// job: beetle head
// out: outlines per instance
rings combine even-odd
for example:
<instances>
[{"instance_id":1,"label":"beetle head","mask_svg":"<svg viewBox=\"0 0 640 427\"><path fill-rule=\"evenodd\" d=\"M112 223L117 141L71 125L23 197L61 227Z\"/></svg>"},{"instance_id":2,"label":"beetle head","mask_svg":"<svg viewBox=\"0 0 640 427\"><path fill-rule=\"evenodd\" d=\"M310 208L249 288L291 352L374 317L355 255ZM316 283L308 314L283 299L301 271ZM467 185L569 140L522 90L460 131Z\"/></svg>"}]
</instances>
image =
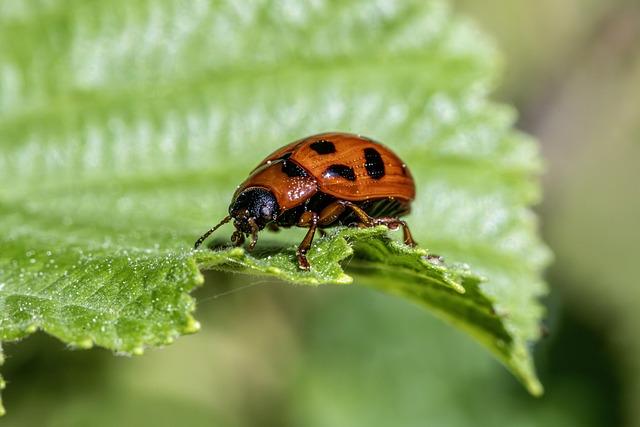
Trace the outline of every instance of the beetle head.
<instances>
[{"instance_id":1,"label":"beetle head","mask_svg":"<svg viewBox=\"0 0 640 427\"><path fill-rule=\"evenodd\" d=\"M232 241L237 245L241 245L245 239L245 235L251 235L252 239L248 249L251 250L256 245L258 231L262 230L268 223L275 220L279 213L280 209L275 197L270 191L263 188L256 187L252 187L244 190L235 197L229 208L229 215L222 219L217 225L213 227L204 234L195 242L194 249L196 249L214 232L221 226L233 219L236 230L232 236Z\"/></svg>"},{"instance_id":2,"label":"beetle head","mask_svg":"<svg viewBox=\"0 0 640 427\"><path fill-rule=\"evenodd\" d=\"M279 207L275 197L272 192L264 188L256 187L251 187L244 190L237 195L229 208L229 214L234 220L234 226L239 232L247 234L252 234L262 229L270 222L275 220L279 213Z\"/></svg>"}]
</instances>

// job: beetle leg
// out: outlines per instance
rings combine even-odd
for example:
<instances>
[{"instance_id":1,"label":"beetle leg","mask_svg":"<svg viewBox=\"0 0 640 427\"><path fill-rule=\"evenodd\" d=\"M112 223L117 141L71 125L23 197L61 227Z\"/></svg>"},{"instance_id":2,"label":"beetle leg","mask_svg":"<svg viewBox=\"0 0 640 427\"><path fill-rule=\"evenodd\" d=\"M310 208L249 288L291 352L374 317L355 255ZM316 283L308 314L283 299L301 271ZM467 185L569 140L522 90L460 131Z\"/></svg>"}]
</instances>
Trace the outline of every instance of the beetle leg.
<instances>
[{"instance_id":1,"label":"beetle leg","mask_svg":"<svg viewBox=\"0 0 640 427\"><path fill-rule=\"evenodd\" d=\"M408 225L405 221L396 219L394 220L398 221L403 231L403 240L406 245L413 247L417 246L417 244L414 239Z\"/></svg>"},{"instance_id":2,"label":"beetle leg","mask_svg":"<svg viewBox=\"0 0 640 427\"><path fill-rule=\"evenodd\" d=\"M347 206L343 205L338 202L333 202L327 206L320 212L318 222L320 226L328 225L336 221L343 213L346 210Z\"/></svg>"},{"instance_id":3,"label":"beetle leg","mask_svg":"<svg viewBox=\"0 0 640 427\"><path fill-rule=\"evenodd\" d=\"M244 234L240 231L239 230L235 230L231 236L231 240L235 246L240 246L244 244L245 238Z\"/></svg>"},{"instance_id":4,"label":"beetle leg","mask_svg":"<svg viewBox=\"0 0 640 427\"><path fill-rule=\"evenodd\" d=\"M316 216L318 216L315 212L309 211L304 211L306 212L302 213L296 224L299 227L311 227L312 223L317 220Z\"/></svg>"},{"instance_id":5,"label":"beetle leg","mask_svg":"<svg viewBox=\"0 0 640 427\"><path fill-rule=\"evenodd\" d=\"M396 230L401 226L403 230L403 237L404 243L410 246L416 246L416 242L413 238L408 226L406 222L397 218L389 217L373 218L366 213L363 209L349 201L338 201L338 203L351 209L365 227L372 227L378 225L385 225L392 230Z\"/></svg>"},{"instance_id":6,"label":"beetle leg","mask_svg":"<svg viewBox=\"0 0 640 427\"><path fill-rule=\"evenodd\" d=\"M301 222L304 216L305 223L308 217L309 219L309 229L306 234L303 240L300 244L298 248L296 253L300 270L301 269L306 270L310 268L306 255L311 246L318 223L318 214L314 212L310 212L307 216L307 211L301 218Z\"/></svg>"},{"instance_id":7,"label":"beetle leg","mask_svg":"<svg viewBox=\"0 0 640 427\"><path fill-rule=\"evenodd\" d=\"M259 228L253 219L254 218L249 218L249 223L251 227L251 241L248 247L248 251L252 251L254 248L257 242L258 238L258 234Z\"/></svg>"}]
</instances>

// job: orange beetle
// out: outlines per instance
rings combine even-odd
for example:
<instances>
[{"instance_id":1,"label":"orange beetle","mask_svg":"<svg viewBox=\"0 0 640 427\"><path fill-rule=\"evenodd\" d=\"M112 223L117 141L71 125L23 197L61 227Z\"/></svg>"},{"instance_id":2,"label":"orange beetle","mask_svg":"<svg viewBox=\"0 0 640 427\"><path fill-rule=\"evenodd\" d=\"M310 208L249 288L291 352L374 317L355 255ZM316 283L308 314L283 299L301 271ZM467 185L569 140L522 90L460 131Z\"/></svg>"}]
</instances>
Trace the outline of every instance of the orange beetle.
<instances>
[{"instance_id":1,"label":"orange beetle","mask_svg":"<svg viewBox=\"0 0 640 427\"><path fill-rule=\"evenodd\" d=\"M362 227L369 227L383 224L394 230L402 226L405 244L416 246L406 222L397 218L410 212L411 203L415 196L415 185L408 167L391 150L366 137L346 133L332 132L314 135L294 142L276 151L261 162L235 192L229 210L229 215L195 242L195 249L219 227L233 219L235 230L231 238L236 245L243 245L246 236L252 236L248 250L253 249L257 241L258 232L268 226L272 230L294 226L310 228L297 250L297 259L301 269L310 269L306 255L311 246L315 231L320 228L355 224Z\"/></svg>"}]
</instances>

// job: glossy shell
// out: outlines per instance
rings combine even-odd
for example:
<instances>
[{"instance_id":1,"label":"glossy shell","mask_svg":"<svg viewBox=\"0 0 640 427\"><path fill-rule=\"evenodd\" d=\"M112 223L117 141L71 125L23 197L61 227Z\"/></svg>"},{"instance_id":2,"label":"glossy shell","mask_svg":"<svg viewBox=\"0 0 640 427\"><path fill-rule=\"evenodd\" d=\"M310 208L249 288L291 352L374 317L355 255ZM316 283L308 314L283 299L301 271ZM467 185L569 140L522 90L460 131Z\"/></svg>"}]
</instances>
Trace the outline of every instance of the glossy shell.
<instances>
[{"instance_id":1,"label":"glossy shell","mask_svg":"<svg viewBox=\"0 0 640 427\"><path fill-rule=\"evenodd\" d=\"M289 209L298 205L319 191L343 200L357 202L387 198L393 198L408 203L415 198L415 185L407 165L388 148L370 139L352 134L333 132L315 135L296 141L276 151L263 160L244 183L239 187L239 191L251 186L258 186L270 189L276 196L282 210Z\"/></svg>"},{"instance_id":2,"label":"glossy shell","mask_svg":"<svg viewBox=\"0 0 640 427\"><path fill-rule=\"evenodd\" d=\"M302 170L295 170L300 167L286 160L280 159L273 161L269 160L254 170L247 180L244 181L238 188L233 198L234 200L240 192L249 187L262 187L271 191L275 196L281 211L285 211L303 203L316 193L318 190L317 180Z\"/></svg>"}]
</instances>

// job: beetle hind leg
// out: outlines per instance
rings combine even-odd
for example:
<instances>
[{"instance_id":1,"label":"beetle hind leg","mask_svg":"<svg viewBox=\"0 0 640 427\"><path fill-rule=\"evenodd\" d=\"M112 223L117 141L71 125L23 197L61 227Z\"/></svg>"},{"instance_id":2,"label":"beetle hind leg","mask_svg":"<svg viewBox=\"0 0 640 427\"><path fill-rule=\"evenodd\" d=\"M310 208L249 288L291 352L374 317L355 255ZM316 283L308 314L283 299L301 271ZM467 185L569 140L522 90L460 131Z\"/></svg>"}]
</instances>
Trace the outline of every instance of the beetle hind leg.
<instances>
[{"instance_id":1,"label":"beetle hind leg","mask_svg":"<svg viewBox=\"0 0 640 427\"><path fill-rule=\"evenodd\" d=\"M394 223L397 230L398 226L402 227L403 233L403 240L406 245L413 247L417 246L417 244L413 238L412 234L407 223L403 220L399 220L396 218L380 218L379 220L381 224L385 224L384 220L385 221L390 221L386 223L391 230Z\"/></svg>"},{"instance_id":2,"label":"beetle hind leg","mask_svg":"<svg viewBox=\"0 0 640 427\"><path fill-rule=\"evenodd\" d=\"M350 208L358 218L363 227L373 227L379 225L385 225L392 230L396 230L401 227L403 231L403 240L406 245L413 247L417 245L406 222L397 218L391 217L386 217L374 218L370 216L360 207L348 201L338 201L340 205Z\"/></svg>"}]
</instances>

